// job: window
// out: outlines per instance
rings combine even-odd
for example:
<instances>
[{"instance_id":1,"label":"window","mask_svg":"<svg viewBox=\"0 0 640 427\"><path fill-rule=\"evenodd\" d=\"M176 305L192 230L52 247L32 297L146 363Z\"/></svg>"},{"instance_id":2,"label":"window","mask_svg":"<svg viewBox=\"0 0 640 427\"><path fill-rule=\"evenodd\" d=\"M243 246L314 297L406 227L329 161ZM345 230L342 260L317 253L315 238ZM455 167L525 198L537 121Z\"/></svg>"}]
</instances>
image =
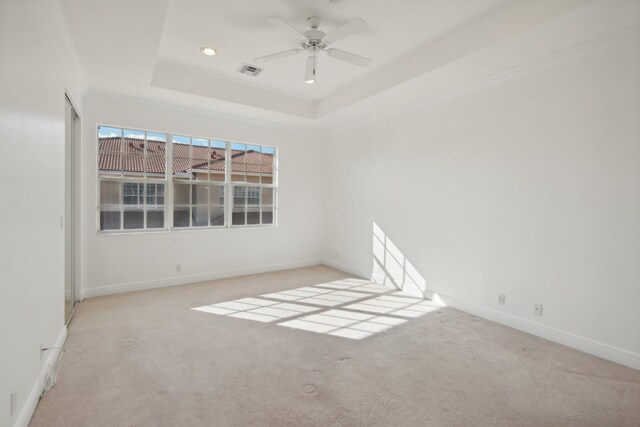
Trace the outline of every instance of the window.
<instances>
[{"instance_id":1,"label":"window","mask_svg":"<svg viewBox=\"0 0 640 427\"><path fill-rule=\"evenodd\" d=\"M225 142L219 140L98 126L99 231L206 228L271 225L275 224L276 188L276 149L272 147ZM172 200L172 205L167 209L164 202Z\"/></svg>"},{"instance_id":2,"label":"window","mask_svg":"<svg viewBox=\"0 0 640 427\"><path fill-rule=\"evenodd\" d=\"M99 230L140 230L164 228L165 216L165 200L164 193L166 178L166 153L165 149L167 138L165 134L100 126L98 130Z\"/></svg>"},{"instance_id":3,"label":"window","mask_svg":"<svg viewBox=\"0 0 640 427\"><path fill-rule=\"evenodd\" d=\"M174 135L172 139L172 159L173 169L172 173L174 193L173 220L173 227L177 228L200 227L225 227L226 221L224 195L227 178L226 171L227 143L222 141Z\"/></svg>"},{"instance_id":4,"label":"window","mask_svg":"<svg viewBox=\"0 0 640 427\"><path fill-rule=\"evenodd\" d=\"M233 143L232 148L232 154L231 177L233 188L232 226L251 225L268 225L273 224L274 218L275 185L274 174L276 166L275 157L275 149L271 147Z\"/></svg>"},{"instance_id":5,"label":"window","mask_svg":"<svg viewBox=\"0 0 640 427\"><path fill-rule=\"evenodd\" d=\"M233 213L233 225L242 225L273 224L273 189L269 187L239 186L235 185L234 188Z\"/></svg>"},{"instance_id":6,"label":"window","mask_svg":"<svg viewBox=\"0 0 640 427\"><path fill-rule=\"evenodd\" d=\"M200 184L187 184L174 182L174 198L173 223L176 228L192 227L225 226L225 212L224 195L225 187L220 185Z\"/></svg>"}]
</instances>

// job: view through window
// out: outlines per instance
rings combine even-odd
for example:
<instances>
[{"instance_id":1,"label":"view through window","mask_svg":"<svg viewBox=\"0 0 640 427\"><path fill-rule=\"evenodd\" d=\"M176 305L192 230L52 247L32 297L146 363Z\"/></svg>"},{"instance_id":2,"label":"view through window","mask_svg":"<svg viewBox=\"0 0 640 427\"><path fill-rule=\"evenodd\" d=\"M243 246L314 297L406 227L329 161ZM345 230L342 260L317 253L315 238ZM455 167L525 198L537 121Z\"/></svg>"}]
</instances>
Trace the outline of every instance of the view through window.
<instances>
[{"instance_id":1,"label":"view through window","mask_svg":"<svg viewBox=\"0 0 640 427\"><path fill-rule=\"evenodd\" d=\"M98 126L98 167L99 231L208 228L275 225L277 156L275 147L235 143L219 140L111 127Z\"/></svg>"}]
</instances>

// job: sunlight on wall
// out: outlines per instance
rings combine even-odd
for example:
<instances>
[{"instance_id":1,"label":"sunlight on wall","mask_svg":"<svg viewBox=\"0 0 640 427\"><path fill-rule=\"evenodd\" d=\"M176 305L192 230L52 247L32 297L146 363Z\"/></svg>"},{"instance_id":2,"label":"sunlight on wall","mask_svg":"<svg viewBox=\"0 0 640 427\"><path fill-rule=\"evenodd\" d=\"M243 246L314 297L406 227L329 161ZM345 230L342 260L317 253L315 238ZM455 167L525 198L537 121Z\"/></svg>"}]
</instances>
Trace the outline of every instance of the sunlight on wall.
<instances>
[{"instance_id":1,"label":"sunlight on wall","mask_svg":"<svg viewBox=\"0 0 640 427\"><path fill-rule=\"evenodd\" d=\"M373 268L372 277L375 282L394 287L411 295L426 297L431 296L427 288L425 279L377 224L373 221L373 231L372 235L373 243ZM438 298L437 302L442 303Z\"/></svg>"},{"instance_id":2,"label":"sunlight on wall","mask_svg":"<svg viewBox=\"0 0 640 427\"><path fill-rule=\"evenodd\" d=\"M193 310L212 314L276 324L285 327L353 339L363 339L439 309L441 305L425 299L412 297L404 292L365 280L349 278L326 283L266 294L256 297L245 298L192 308Z\"/></svg>"}]
</instances>

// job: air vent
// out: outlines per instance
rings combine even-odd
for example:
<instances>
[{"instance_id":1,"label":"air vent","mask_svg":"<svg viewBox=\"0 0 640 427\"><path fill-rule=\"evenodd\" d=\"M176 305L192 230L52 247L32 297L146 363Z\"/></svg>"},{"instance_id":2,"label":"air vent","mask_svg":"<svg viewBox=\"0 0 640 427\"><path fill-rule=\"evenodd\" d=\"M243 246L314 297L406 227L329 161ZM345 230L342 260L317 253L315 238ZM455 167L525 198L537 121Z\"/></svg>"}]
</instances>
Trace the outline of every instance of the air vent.
<instances>
[{"instance_id":1,"label":"air vent","mask_svg":"<svg viewBox=\"0 0 640 427\"><path fill-rule=\"evenodd\" d=\"M237 71L240 73L245 74L251 76L257 76L263 69L256 66L246 64L242 64Z\"/></svg>"}]
</instances>

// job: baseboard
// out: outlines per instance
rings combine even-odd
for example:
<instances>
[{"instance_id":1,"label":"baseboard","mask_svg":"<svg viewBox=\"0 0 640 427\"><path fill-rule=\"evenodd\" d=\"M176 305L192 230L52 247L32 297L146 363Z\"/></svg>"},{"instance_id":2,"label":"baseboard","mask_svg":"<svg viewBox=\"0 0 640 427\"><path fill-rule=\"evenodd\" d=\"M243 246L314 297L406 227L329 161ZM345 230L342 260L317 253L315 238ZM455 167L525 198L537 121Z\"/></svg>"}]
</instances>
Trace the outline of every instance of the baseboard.
<instances>
[{"instance_id":1,"label":"baseboard","mask_svg":"<svg viewBox=\"0 0 640 427\"><path fill-rule=\"evenodd\" d=\"M105 286L87 288L83 289L80 295L81 299L135 291L196 283L233 277L297 268L305 267L322 264L322 259L311 259L279 264L266 265L248 268L227 270L209 273L200 274L134 282Z\"/></svg>"},{"instance_id":2,"label":"baseboard","mask_svg":"<svg viewBox=\"0 0 640 427\"><path fill-rule=\"evenodd\" d=\"M17 417L14 427L27 427L32 417L41 396L44 386L47 373L49 370L55 363L58 358L67 336L67 328L63 325L61 330L53 346L55 348L47 352L48 354L38 376Z\"/></svg>"},{"instance_id":3,"label":"baseboard","mask_svg":"<svg viewBox=\"0 0 640 427\"><path fill-rule=\"evenodd\" d=\"M363 278L369 278L369 275L347 265L332 260L326 259L322 259L321 262L322 264L335 269Z\"/></svg>"},{"instance_id":4,"label":"baseboard","mask_svg":"<svg viewBox=\"0 0 640 427\"><path fill-rule=\"evenodd\" d=\"M515 316L434 292L426 289L423 293L423 297L431 299L438 298L440 302L448 306L465 312L548 340L631 368L640 370L640 354L635 353L587 338ZM326 260L322 260L325 264L344 271L353 273L354 269L348 266ZM373 274L371 279L377 283L385 283L385 276ZM359 273L363 277L367 277L367 274Z\"/></svg>"},{"instance_id":5,"label":"baseboard","mask_svg":"<svg viewBox=\"0 0 640 427\"><path fill-rule=\"evenodd\" d=\"M632 352L561 330L534 322L512 315L443 295L437 294L446 305L468 313L548 340L634 369L640 370L640 355Z\"/></svg>"}]
</instances>

